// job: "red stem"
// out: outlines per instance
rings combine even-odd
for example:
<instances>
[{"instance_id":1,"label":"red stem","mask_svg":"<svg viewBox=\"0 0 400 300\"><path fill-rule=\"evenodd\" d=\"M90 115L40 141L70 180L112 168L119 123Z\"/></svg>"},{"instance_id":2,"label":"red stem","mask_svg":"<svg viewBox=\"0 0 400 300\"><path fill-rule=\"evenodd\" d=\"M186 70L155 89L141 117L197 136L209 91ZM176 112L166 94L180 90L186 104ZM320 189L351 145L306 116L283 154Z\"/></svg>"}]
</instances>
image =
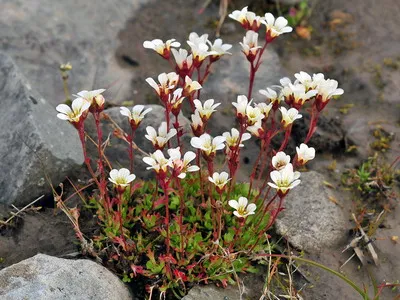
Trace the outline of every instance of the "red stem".
<instances>
[{"instance_id":1,"label":"red stem","mask_svg":"<svg viewBox=\"0 0 400 300\"><path fill-rule=\"evenodd\" d=\"M99 189L100 191L101 187L101 186L90 164L90 159L87 155L86 147L85 136L84 124L83 123L79 125L78 126L78 130L79 136L81 143L84 157L84 161L88 169L90 174L95 182Z\"/></svg>"},{"instance_id":2,"label":"red stem","mask_svg":"<svg viewBox=\"0 0 400 300\"><path fill-rule=\"evenodd\" d=\"M124 248L127 249L125 235L124 237L123 226L123 221L122 217L123 211L123 207L122 203L123 199L123 192L118 191L117 193L118 197L118 210L120 230L122 238L124 244Z\"/></svg>"},{"instance_id":3,"label":"red stem","mask_svg":"<svg viewBox=\"0 0 400 300\"><path fill-rule=\"evenodd\" d=\"M184 251L184 237L183 218L185 207L185 202L183 194L183 190L179 178L176 178L176 182L179 194L180 200L180 212L178 220L179 224L180 232L180 241L181 239L180 251L183 255Z\"/></svg>"},{"instance_id":4,"label":"red stem","mask_svg":"<svg viewBox=\"0 0 400 300\"><path fill-rule=\"evenodd\" d=\"M313 105L309 129L308 133L304 142L304 144L307 144L309 140L310 140L316 129L316 127L320 112L318 110L316 106L317 105Z\"/></svg>"},{"instance_id":5,"label":"red stem","mask_svg":"<svg viewBox=\"0 0 400 300\"><path fill-rule=\"evenodd\" d=\"M202 202L203 206L205 204L205 200L203 186L202 178L201 167L201 159L200 154L201 156L201 150L199 149L198 148L196 158L197 164L199 167L199 172L198 170L199 178L200 189Z\"/></svg>"},{"instance_id":6,"label":"red stem","mask_svg":"<svg viewBox=\"0 0 400 300\"><path fill-rule=\"evenodd\" d=\"M290 127L286 129L284 140L279 149L278 152L283 151L286 147L289 141L290 136L292 128L292 125L290 125Z\"/></svg>"},{"instance_id":7,"label":"red stem","mask_svg":"<svg viewBox=\"0 0 400 300\"><path fill-rule=\"evenodd\" d=\"M135 131L133 127L131 125L131 131L129 143L129 150L130 168L130 172L133 173L134 154L133 151L133 143Z\"/></svg>"},{"instance_id":8,"label":"red stem","mask_svg":"<svg viewBox=\"0 0 400 300\"><path fill-rule=\"evenodd\" d=\"M166 227L166 241L165 239L167 250L167 254L169 257L170 251L170 230L169 226L170 220L169 201L168 194L168 183L165 179L160 182L163 188L164 192L164 201L166 214L165 215L165 219L164 223Z\"/></svg>"},{"instance_id":9,"label":"red stem","mask_svg":"<svg viewBox=\"0 0 400 300\"><path fill-rule=\"evenodd\" d=\"M247 98L250 100L252 95L252 91L254 83L255 76L256 70L254 66L253 62L251 62L250 67L250 77L249 81L248 94Z\"/></svg>"}]
</instances>

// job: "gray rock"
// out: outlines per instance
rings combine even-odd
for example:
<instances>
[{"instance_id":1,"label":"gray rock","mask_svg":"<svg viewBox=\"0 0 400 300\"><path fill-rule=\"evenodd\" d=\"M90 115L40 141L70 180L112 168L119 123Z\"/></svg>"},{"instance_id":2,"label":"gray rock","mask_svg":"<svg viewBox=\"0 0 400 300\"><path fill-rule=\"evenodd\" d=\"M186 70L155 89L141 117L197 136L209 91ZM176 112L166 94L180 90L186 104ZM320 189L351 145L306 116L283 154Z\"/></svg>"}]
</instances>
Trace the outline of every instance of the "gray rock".
<instances>
[{"instance_id":1,"label":"gray rock","mask_svg":"<svg viewBox=\"0 0 400 300\"><path fill-rule=\"evenodd\" d=\"M135 133L135 138L134 140L137 146L145 152L150 153L154 152L154 149L150 141L145 138L146 130L146 126L151 126L157 129L164 120L165 122L165 115L164 108L159 105L145 105L146 108L152 107L152 111L147 114ZM114 168L128 168L129 166L128 144L120 139L111 134L110 137L110 146L106 150L105 154ZM130 134L130 126L127 117L120 114L120 107L114 107L103 111L127 133ZM147 178L154 172L146 170L147 165L143 163L142 159L144 155L137 151L135 151L134 170L135 175L141 178ZM189 120L181 114L179 118L179 122L183 126L184 134L181 138L182 139L185 151L189 150L191 146L190 145L191 129ZM92 137L96 138L97 136L94 124L94 121L89 118L85 124L87 130ZM111 122L103 121L102 126L103 134L106 136L114 131ZM93 146L89 152L95 157L97 157L97 151ZM171 147L177 146L175 136L171 140ZM175 117L171 116L171 120L175 121Z\"/></svg>"},{"instance_id":2,"label":"gray rock","mask_svg":"<svg viewBox=\"0 0 400 300\"><path fill-rule=\"evenodd\" d=\"M52 191L46 179L46 174L54 186L65 179L66 175L83 163L83 157L76 131L70 124L57 118L55 109L50 106L41 96L34 91L21 74L10 57L0 52L0 103L2 108L0 112L0 167L2 171L0 175L0 203L7 204L24 205L40 195Z\"/></svg>"},{"instance_id":3,"label":"gray rock","mask_svg":"<svg viewBox=\"0 0 400 300\"><path fill-rule=\"evenodd\" d=\"M98 264L89 260L72 260L62 259L42 254L37 255L0 271L0 298L4 300L13 300L28 299L37 300L72 299L76 300L80 299L85 300L89 299L98 300L102 299L107 300L124 300L133 299L127 287L113 274L105 268Z\"/></svg>"},{"instance_id":4,"label":"gray rock","mask_svg":"<svg viewBox=\"0 0 400 300\"><path fill-rule=\"evenodd\" d=\"M188 295L182 298L182 300L228 300L226 299L233 300L240 300L240 295L237 287L231 286L226 287L228 288L222 289L224 288L219 288L213 285L209 285L205 286L196 286L189 291Z\"/></svg>"},{"instance_id":5,"label":"gray rock","mask_svg":"<svg viewBox=\"0 0 400 300\"><path fill-rule=\"evenodd\" d=\"M327 198L333 193L326 187L322 183L324 179L322 175L314 171L302 172L300 185L294 188L286 197L284 205L285 209L279 216L276 222L276 228L278 233L286 237L293 246L308 251L312 251L319 250L326 247L334 246L343 239L346 228L346 219L343 211L336 205Z\"/></svg>"},{"instance_id":6,"label":"gray rock","mask_svg":"<svg viewBox=\"0 0 400 300\"><path fill-rule=\"evenodd\" d=\"M117 38L119 31L124 27L125 23L140 7L144 3L150 0L110 0L94 2L83 1L23 0L1 0L0 25L2 29L0 35L0 49L10 55L16 62L33 86L54 106L64 101L63 87L60 73L58 68L61 63L71 62L73 68L69 77L70 91L74 93L84 89L88 90L105 87L110 88L109 95L121 97L133 97L130 81L133 75L131 69L124 69L119 66L115 54L119 42Z\"/></svg>"}]
</instances>

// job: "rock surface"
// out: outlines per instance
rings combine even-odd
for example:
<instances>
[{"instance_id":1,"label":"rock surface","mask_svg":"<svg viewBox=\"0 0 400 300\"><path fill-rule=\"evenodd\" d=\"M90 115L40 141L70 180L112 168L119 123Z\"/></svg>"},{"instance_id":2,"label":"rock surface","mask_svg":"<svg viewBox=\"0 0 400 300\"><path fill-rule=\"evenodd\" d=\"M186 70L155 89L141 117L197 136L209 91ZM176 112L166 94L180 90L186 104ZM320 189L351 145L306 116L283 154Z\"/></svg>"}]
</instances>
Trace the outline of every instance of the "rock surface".
<instances>
[{"instance_id":1,"label":"rock surface","mask_svg":"<svg viewBox=\"0 0 400 300\"><path fill-rule=\"evenodd\" d=\"M2 108L0 112L0 167L2 171L0 175L0 203L7 204L13 204L17 206L27 204L37 197L50 191L50 187L46 179L46 174L54 186L65 179L66 175L83 163L83 157L76 131L71 125L64 121L59 120L56 116L56 112L27 82L10 57L0 52L0 104ZM68 140L68 147L63 143Z\"/></svg>"},{"instance_id":2,"label":"rock surface","mask_svg":"<svg viewBox=\"0 0 400 300\"><path fill-rule=\"evenodd\" d=\"M224 300L224 299L235 300L240 300L240 295L237 287L230 286L225 289L217 287L213 285L208 285L206 286L196 286L189 291L188 295L182 298L182 300L215 300L219 299Z\"/></svg>"},{"instance_id":3,"label":"rock surface","mask_svg":"<svg viewBox=\"0 0 400 300\"><path fill-rule=\"evenodd\" d=\"M132 75L131 70L119 68L115 55L115 51L118 45L117 35L124 25L127 19L134 15L141 5L150 1L148 0L109 0L93 2L84 1L22 0L1 0L0 25L2 29L0 35L0 49L4 51L13 57L33 86L54 106L64 101L63 88L59 68L60 63L70 62L73 66L69 80L71 93L75 93L84 89L89 90L103 87L107 88L114 87L110 92L113 96L125 97L132 94L130 87L130 82ZM134 43L140 45L142 41Z\"/></svg>"},{"instance_id":4,"label":"rock surface","mask_svg":"<svg viewBox=\"0 0 400 300\"><path fill-rule=\"evenodd\" d=\"M332 246L340 242L344 237L344 232L346 228L346 219L343 211L328 198L333 192L323 185L323 175L313 171L301 173L301 183L288 194L284 204L285 210L281 213L276 222L276 226L278 233L286 237L287 239L294 247L308 251L313 251Z\"/></svg>"},{"instance_id":5,"label":"rock surface","mask_svg":"<svg viewBox=\"0 0 400 300\"><path fill-rule=\"evenodd\" d=\"M124 300L133 299L127 287L113 274L105 268L89 260L72 260L62 259L42 254L37 255L0 271L0 298L4 300L18 300L22 299L33 300L39 299L44 300L64 299L85 300L89 299L98 300Z\"/></svg>"}]
</instances>

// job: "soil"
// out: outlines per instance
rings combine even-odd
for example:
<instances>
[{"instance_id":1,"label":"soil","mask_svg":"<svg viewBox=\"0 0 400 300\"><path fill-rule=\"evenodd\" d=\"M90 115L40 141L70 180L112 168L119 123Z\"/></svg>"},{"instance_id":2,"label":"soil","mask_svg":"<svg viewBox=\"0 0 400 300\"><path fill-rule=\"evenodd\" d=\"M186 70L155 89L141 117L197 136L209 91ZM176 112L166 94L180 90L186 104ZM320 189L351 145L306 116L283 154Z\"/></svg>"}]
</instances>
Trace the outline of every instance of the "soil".
<instances>
[{"instance_id":1,"label":"soil","mask_svg":"<svg viewBox=\"0 0 400 300\"><path fill-rule=\"evenodd\" d=\"M284 37L273 45L280 55L285 72L289 76L301 70L311 73L324 72L328 77L337 79L345 93L340 99L329 104L328 114L324 115L328 123L334 121L343 131L343 142L339 148L328 149L325 144L319 145L319 157L309 167L323 173L340 193L339 203L343 206L349 217L348 232L342 233L348 236L348 243L354 237L349 229L354 227L350 215L353 208L350 194L340 187L340 175L348 168L357 166L373 152L369 145L374 139L370 132L379 125L386 131L395 133L390 149L383 155L389 163L399 156L400 88L400 34L399 27L400 4L398 0L321 0L316 3L309 21L313 29L311 40L303 40L294 35ZM170 1L155 1L143 7L140 13L126 23L125 27L119 34L120 45L115 54L121 68L131 70L134 75L131 85L135 92L135 103L154 103L155 97L143 79L169 70L169 65L142 47L142 41L157 38L165 39L174 38L183 42L191 31L208 32L212 37L214 28L208 24L217 17L218 10L215 2L201 15L196 14L203 1L191 0L176 0L173 7ZM39 252L59 256L77 252L76 240L68 220L63 213L50 208L23 213L15 229L9 228L0 231L0 269L31 256ZM341 244L318 253L306 253L306 257L340 271L360 285L364 284L372 292L368 271L374 276L377 282L395 282L400 280L400 256L399 245L391 241L390 237L400 235L400 221L399 208L394 208L377 232L373 244L378 254L380 265L375 267L372 263L363 268L357 258L352 259L343 269L339 268L352 253L341 253L346 244ZM305 299L361 299L344 282L323 271L302 265L302 272L312 283L304 288L303 295ZM243 30L227 19L221 34L224 41L235 44L242 39ZM396 292L386 288L380 299L391 299L396 297ZM351 145L357 145L357 152L348 154L344 151ZM345 105L352 106L345 115L340 111ZM337 164L333 171L327 169L334 159ZM253 286L260 287L260 279L256 278ZM84 178L80 172L76 177Z\"/></svg>"}]
</instances>

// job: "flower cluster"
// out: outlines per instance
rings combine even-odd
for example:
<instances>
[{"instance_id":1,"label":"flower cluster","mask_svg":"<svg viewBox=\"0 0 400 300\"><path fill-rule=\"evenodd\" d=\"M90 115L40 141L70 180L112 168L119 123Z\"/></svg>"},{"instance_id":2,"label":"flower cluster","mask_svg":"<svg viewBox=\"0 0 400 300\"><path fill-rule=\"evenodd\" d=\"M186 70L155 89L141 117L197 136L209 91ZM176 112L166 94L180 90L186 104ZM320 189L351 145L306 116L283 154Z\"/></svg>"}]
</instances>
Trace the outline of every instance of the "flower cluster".
<instances>
[{"instance_id":1,"label":"flower cluster","mask_svg":"<svg viewBox=\"0 0 400 300\"><path fill-rule=\"evenodd\" d=\"M161 150L157 150L149 156L143 158L143 161L150 167L147 167L148 170L153 169L158 177L163 178L167 175L168 170L172 171L171 172L172 176L182 179L186 177L186 172L194 172L199 170L198 166L189 164L197 157L195 153L191 151L187 151L182 158L180 147L168 149L169 158L166 158Z\"/></svg>"},{"instance_id":2,"label":"flower cluster","mask_svg":"<svg viewBox=\"0 0 400 300\"><path fill-rule=\"evenodd\" d=\"M100 119L113 120L104 113L104 89L79 92L71 106L63 104L57 106L58 118L69 121L78 129L86 164L96 186L92 199L96 206L99 221L104 227L99 244L103 241L109 245L110 261L117 260L116 267L132 277L138 274L158 278L160 289L179 288L182 283L220 276L223 284L232 280L230 272L219 273L217 265L231 265L231 258L214 254L219 251L240 256L239 271L245 271L252 263L243 252L261 251L266 244L266 232L272 226L283 206L286 195L301 182L299 170L303 170L308 162L315 158L315 149L307 145L315 132L320 113L331 99L344 93L336 80L328 79L321 73L310 75L305 72L296 73L294 81L285 77L280 80L280 84L259 91L259 99L251 97L254 81L267 45L281 35L293 31L284 17L275 18L270 12L260 17L246 7L231 13L229 17L239 22L246 32L240 45L250 66L249 87L246 94L239 94L232 102L237 125L227 127L220 135L208 126L221 106L219 101L202 95L202 89L215 63L233 47L219 39L210 42L207 34L190 33L187 42L187 49L181 48L181 43L173 39L144 41L143 47L154 51L173 66L173 71L159 74L155 80L149 76L146 80L164 107L164 119L158 127L146 126L144 138L154 147L149 154L133 142L144 137L136 136L137 130L152 109L143 105L120 107L120 113L130 125L130 132L126 133L113 121L114 135L128 143L129 167L114 170L106 156ZM307 104L311 107L308 134L291 154L287 146L292 135L293 123L300 119ZM156 179L144 184L141 180L134 181L139 174L134 159L139 150L142 161ZM247 184L237 183L242 163L247 161L254 163ZM97 131L97 140L88 137L83 125L89 113L93 115ZM94 141L98 151L96 165L87 157L86 140ZM255 157L242 157L244 147L260 147ZM190 128L181 123L181 114L190 111ZM265 26L264 44L259 44L260 29ZM189 143L183 143L188 134L193 132ZM214 274L207 273L208 269L216 270ZM200 252L204 259L198 260Z\"/></svg>"},{"instance_id":3,"label":"flower cluster","mask_svg":"<svg viewBox=\"0 0 400 300\"><path fill-rule=\"evenodd\" d=\"M323 73L314 74L312 76L305 72L302 71L295 74L296 80L292 83L290 79L286 77L280 80L281 86L276 86L274 87L280 91L278 92L271 88L267 88L266 90L260 90L259 93L265 96L268 101L274 105L276 105L283 101L292 108L299 110L306 102L315 100L316 108L320 111L325 107L332 97L342 95L344 91L340 88L338 88L338 82L333 79L325 79Z\"/></svg>"}]
</instances>

